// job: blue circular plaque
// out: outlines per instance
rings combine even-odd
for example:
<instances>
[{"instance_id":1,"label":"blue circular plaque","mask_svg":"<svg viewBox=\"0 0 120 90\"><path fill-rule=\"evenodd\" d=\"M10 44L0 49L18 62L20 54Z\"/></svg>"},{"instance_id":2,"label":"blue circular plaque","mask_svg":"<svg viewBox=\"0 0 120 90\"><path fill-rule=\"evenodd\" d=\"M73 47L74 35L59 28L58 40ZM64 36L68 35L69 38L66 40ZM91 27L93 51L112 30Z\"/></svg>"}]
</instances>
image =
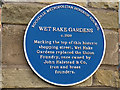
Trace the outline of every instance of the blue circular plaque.
<instances>
[{"instance_id":1,"label":"blue circular plaque","mask_svg":"<svg viewBox=\"0 0 120 90\"><path fill-rule=\"evenodd\" d=\"M24 50L27 61L30 66L35 73L42 79L52 84L62 86L69 86L77 84L82 82L86 80L92 76L96 71L100 65L103 59L105 52L105 48L106 46L104 33L102 28L100 24L93 14L89 11L83 7L72 3L56 3L46 7L41 10L33 17L28 26L25 33L24 40Z\"/></svg>"}]
</instances>

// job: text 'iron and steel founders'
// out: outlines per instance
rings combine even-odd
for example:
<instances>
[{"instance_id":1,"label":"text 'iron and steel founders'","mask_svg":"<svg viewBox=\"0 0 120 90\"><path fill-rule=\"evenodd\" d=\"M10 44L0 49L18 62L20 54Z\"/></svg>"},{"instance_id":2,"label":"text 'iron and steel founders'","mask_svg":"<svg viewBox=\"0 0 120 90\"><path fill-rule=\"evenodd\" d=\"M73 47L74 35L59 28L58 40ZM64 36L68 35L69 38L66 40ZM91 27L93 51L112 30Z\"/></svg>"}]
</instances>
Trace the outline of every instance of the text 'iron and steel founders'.
<instances>
[{"instance_id":1,"label":"text 'iron and steel founders'","mask_svg":"<svg viewBox=\"0 0 120 90\"><path fill-rule=\"evenodd\" d=\"M78 84L86 80L92 76L96 71L100 65L103 59L105 52L105 48L106 46L104 33L102 28L100 24L93 14L89 11L83 7L72 3L56 3L46 7L41 10L33 17L28 26L25 33L24 40L24 50L27 61L30 66L35 73L42 79L52 84L60 86L69 86Z\"/></svg>"}]
</instances>

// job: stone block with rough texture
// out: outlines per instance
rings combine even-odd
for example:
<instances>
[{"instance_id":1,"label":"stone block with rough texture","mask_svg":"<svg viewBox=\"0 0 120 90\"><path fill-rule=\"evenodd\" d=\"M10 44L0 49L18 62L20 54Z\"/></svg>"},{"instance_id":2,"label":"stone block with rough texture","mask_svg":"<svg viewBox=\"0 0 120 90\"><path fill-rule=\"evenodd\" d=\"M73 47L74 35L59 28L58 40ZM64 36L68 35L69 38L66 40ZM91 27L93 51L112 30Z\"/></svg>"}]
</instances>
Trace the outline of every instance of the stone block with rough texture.
<instances>
[{"instance_id":1,"label":"stone block with rough texture","mask_svg":"<svg viewBox=\"0 0 120 90\"><path fill-rule=\"evenodd\" d=\"M2 58L3 66L4 64L7 65L25 65L27 64L24 54L23 46L24 34L26 28L25 24L24 26L22 25L8 25L4 24L3 26L2 37L2 54L3 52ZM116 31L112 30L103 30L105 31L106 41L106 51L104 59L102 64L117 65L118 65L118 33Z\"/></svg>"},{"instance_id":2,"label":"stone block with rough texture","mask_svg":"<svg viewBox=\"0 0 120 90\"><path fill-rule=\"evenodd\" d=\"M19 4L13 3L15 4L4 4L2 10L3 8L2 13L2 23L7 23L11 24L9 23L14 24L28 24L28 23L34 15L35 14L44 7L48 5L46 4L35 4L27 3L29 4L23 3Z\"/></svg>"},{"instance_id":3,"label":"stone block with rough texture","mask_svg":"<svg viewBox=\"0 0 120 90\"><path fill-rule=\"evenodd\" d=\"M101 24L104 29L107 29L112 30L110 29L114 30L118 30L118 19L119 21L118 16L118 12L110 10L96 9L95 9L91 8L93 9L89 8L87 9L90 10L97 18Z\"/></svg>"},{"instance_id":4,"label":"stone block with rough texture","mask_svg":"<svg viewBox=\"0 0 120 90\"><path fill-rule=\"evenodd\" d=\"M119 87L119 83L120 79L119 80L119 75L118 71L108 70L99 69L94 75L94 81L93 85L96 86L100 86L113 87Z\"/></svg>"},{"instance_id":5,"label":"stone block with rough texture","mask_svg":"<svg viewBox=\"0 0 120 90\"><path fill-rule=\"evenodd\" d=\"M87 7L87 0L84 0L84 2L71 2L79 5L80 5L84 7Z\"/></svg>"},{"instance_id":6,"label":"stone block with rough texture","mask_svg":"<svg viewBox=\"0 0 120 90\"><path fill-rule=\"evenodd\" d=\"M1 7L0 10L0 32L1 30L1 25L2 27L1 22Z\"/></svg>"},{"instance_id":7,"label":"stone block with rough texture","mask_svg":"<svg viewBox=\"0 0 120 90\"><path fill-rule=\"evenodd\" d=\"M37 12L42 8L48 5L49 4L43 3L31 3L33 4L29 3L20 3L18 4L14 3L10 3L8 4L4 4L2 10L2 23L15 24L28 24L28 23L31 19L36 13ZM88 8L98 19L102 25L104 27L102 28L111 29L118 29L118 12L113 10L108 10L98 9ZM83 4L80 3L76 3L81 5Z\"/></svg>"},{"instance_id":8,"label":"stone block with rough texture","mask_svg":"<svg viewBox=\"0 0 120 90\"><path fill-rule=\"evenodd\" d=\"M8 65L12 65L10 64L15 65L25 65L27 64L25 59L23 47L24 34L26 27L27 26L17 25L3 25L2 36L2 62L4 66L4 64Z\"/></svg>"},{"instance_id":9,"label":"stone block with rough texture","mask_svg":"<svg viewBox=\"0 0 120 90\"><path fill-rule=\"evenodd\" d=\"M31 69L30 71L30 68L18 66L13 67L11 66L9 67L4 67L2 72L3 76L3 83L2 87L5 88L47 88L51 87L54 88L57 86L52 85L48 83L47 83L39 78ZM80 84L73 86L74 87L84 87L91 86L92 84L92 77L90 78L84 82Z\"/></svg>"},{"instance_id":10,"label":"stone block with rough texture","mask_svg":"<svg viewBox=\"0 0 120 90\"><path fill-rule=\"evenodd\" d=\"M89 1L88 6L94 8L98 8L107 9L114 10L118 11L119 6L119 2L90 2Z\"/></svg>"},{"instance_id":11,"label":"stone block with rough texture","mask_svg":"<svg viewBox=\"0 0 120 90\"><path fill-rule=\"evenodd\" d=\"M106 44L106 51L104 59L102 64L114 65L118 65L118 48L119 50L118 43L118 32L115 31L105 30Z\"/></svg>"}]
</instances>

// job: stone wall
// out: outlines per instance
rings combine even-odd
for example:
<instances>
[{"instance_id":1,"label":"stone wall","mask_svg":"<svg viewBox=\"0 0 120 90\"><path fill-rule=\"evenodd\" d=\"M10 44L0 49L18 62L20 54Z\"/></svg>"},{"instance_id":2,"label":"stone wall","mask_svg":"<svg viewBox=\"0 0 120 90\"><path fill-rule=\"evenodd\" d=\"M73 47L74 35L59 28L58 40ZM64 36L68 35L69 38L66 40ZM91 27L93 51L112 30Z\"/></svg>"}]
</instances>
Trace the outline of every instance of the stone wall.
<instances>
[{"instance_id":1,"label":"stone wall","mask_svg":"<svg viewBox=\"0 0 120 90\"><path fill-rule=\"evenodd\" d=\"M2 68L1 60L2 62L1 57L2 55L1 54L2 50L1 52L1 25L2 27L1 22L1 6L0 9L0 89L2 86L2 71L1 68L2 70L1 66Z\"/></svg>"},{"instance_id":2,"label":"stone wall","mask_svg":"<svg viewBox=\"0 0 120 90\"><path fill-rule=\"evenodd\" d=\"M3 7L2 8L2 27L3 25L2 34L2 70L3 80L2 87L5 88L39 88L58 87L45 82L38 77L37 76L30 68L26 61L24 54L23 47L23 39L24 35L27 25L30 20L34 15L37 12L42 8L50 4L52 4L48 2L41 2L37 3L4 3ZM119 87L119 83L120 79L119 80L118 65L118 2L78 2L76 3L85 7L91 11L98 19L102 25L103 29L104 29L106 40L106 53L103 61L102 64L96 73L90 78L86 81L80 84L73 86L74 87Z\"/></svg>"},{"instance_id":3,"label":"stone wall","mask_svg":"<svg viewBox=\"0 0 120 90\"><path fill-rule=\"evenodd\" d=\"M0 30L1 28L1 6L0 8Z\"/></svg>"}]
</instances>

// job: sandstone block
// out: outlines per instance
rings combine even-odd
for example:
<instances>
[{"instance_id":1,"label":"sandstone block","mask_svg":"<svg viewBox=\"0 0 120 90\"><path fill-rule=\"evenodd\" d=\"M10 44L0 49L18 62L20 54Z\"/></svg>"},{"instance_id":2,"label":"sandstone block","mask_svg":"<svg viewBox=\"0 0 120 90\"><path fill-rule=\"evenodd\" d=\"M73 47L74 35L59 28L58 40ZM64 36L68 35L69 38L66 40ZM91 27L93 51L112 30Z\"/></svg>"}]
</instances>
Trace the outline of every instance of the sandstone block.
<instances>
[{"instance_id":1,"label":"sandstone block","mask_svg":"<svg viewBox=\"0 0 120 90\"><path fill-rule=\"evenodd\" d=\"M119 2L89 2L88 5L89 7L98 8L109 9L118 11L119 6Z\"/></svg>"},{"instance_id":2,"label":"sandstone block","mask_svg":"<svg viewBox=\"0 0 120 90\"><path fill-rule=\"evenodd\" d=\"M2 62L3 64L12 65L10 64L17 65L15 64L19 65L19 64L23 65L27 65L26 60L24 55L23 44L24 34L26 27L27 26L17 25L3 25L2 38Z\"/></svg>"},{"instance_id":3,"label":"sandstone block","mask_svg":"<svg viewBox=\"0 0 120 90\"><path fill-rule=\"evenodd\" d=\"M58 87L50 84L49 84L42 80L34 73L28 68L19 67L15 68L11 67L4 67L2 72L3 74L3 83L2 87L5 88L41 88ZM92 76L91 78L81 84L79 84L73 87L78 87L91 86L92 84Z\"/></svg>"},{"instance_id":4,"label":"sandstone block","mask_svg":"<svg viewBox=\"0 0 120 90\"><path fill-rule=\"evenodd\" d=\"M103 30L105 31L106 43L106 51L104 59L102 64L114 65L118 65L118 48L119 50L118 45L118 32L114 31L107 30Z\"/></svg>"},{"instance_id":5,"label":"sandstone block","mask_svg":"<svg viewBox=\"0 0 120 90\"><path fill-rule=\"evenodd\" d=\"M93 77L90 77L89 79L81 83L74 86L73 85L73 89L75 87L85 87L92 86L93 82Z\"/></svg>"},{"instance_id":6,"label":"sandstone block","mask_svg":"<svg viewBox=\"0 0 120 90\"><path fill-rule=\"evenodd\" d=\"M94 8L90 9L92 8L88 8L97 18L101 24L104 29L108 29L112 30L110 29L114 30L118 30L118 19L119 21L118 16L118 12L109 10L97 9L92 9Z\"/></svg>"},{"instance_id":7,"label":"sandstone block","mask_svg":"<svg viewBox=\"0 0 120 90\"><path fill-rule=\"evenodd\" d=\"M42 8L46 6L46 4L33 4L29 3L27 4L25 3L17 4L13 3L15 4L11 4L7 3L9 4L4 4L2 10L3 8L2 13L2 22L4 23L19 24L28 24L28 23L34 15L36 13Z\"/></svg>"},{"instance_id":8,"label":"sandstone block","mask_svg":"<svg viewBox=\"0 0 120 90\"><path fill-rule=\"evenodd\" d=\"M84 7L87 7L87 0L84 0L84 2L71 2L79 5L80 5ZM74 1L75 0L73 0L73 1Z\"/></svg>"},{"instance_id":9,"label":"sandstone block","mask_svg":"<svg viewBox=\"0 0 120 90\"><path fill-rule=\"evenodd\" d=\"M120 79L119 80L119 75L118 71L106 70L100 69L95 73L94 78L94 84L92 85L97 86L101 86L114 87L119 87L119 83Z\"/></svg>"}]
</instances>

